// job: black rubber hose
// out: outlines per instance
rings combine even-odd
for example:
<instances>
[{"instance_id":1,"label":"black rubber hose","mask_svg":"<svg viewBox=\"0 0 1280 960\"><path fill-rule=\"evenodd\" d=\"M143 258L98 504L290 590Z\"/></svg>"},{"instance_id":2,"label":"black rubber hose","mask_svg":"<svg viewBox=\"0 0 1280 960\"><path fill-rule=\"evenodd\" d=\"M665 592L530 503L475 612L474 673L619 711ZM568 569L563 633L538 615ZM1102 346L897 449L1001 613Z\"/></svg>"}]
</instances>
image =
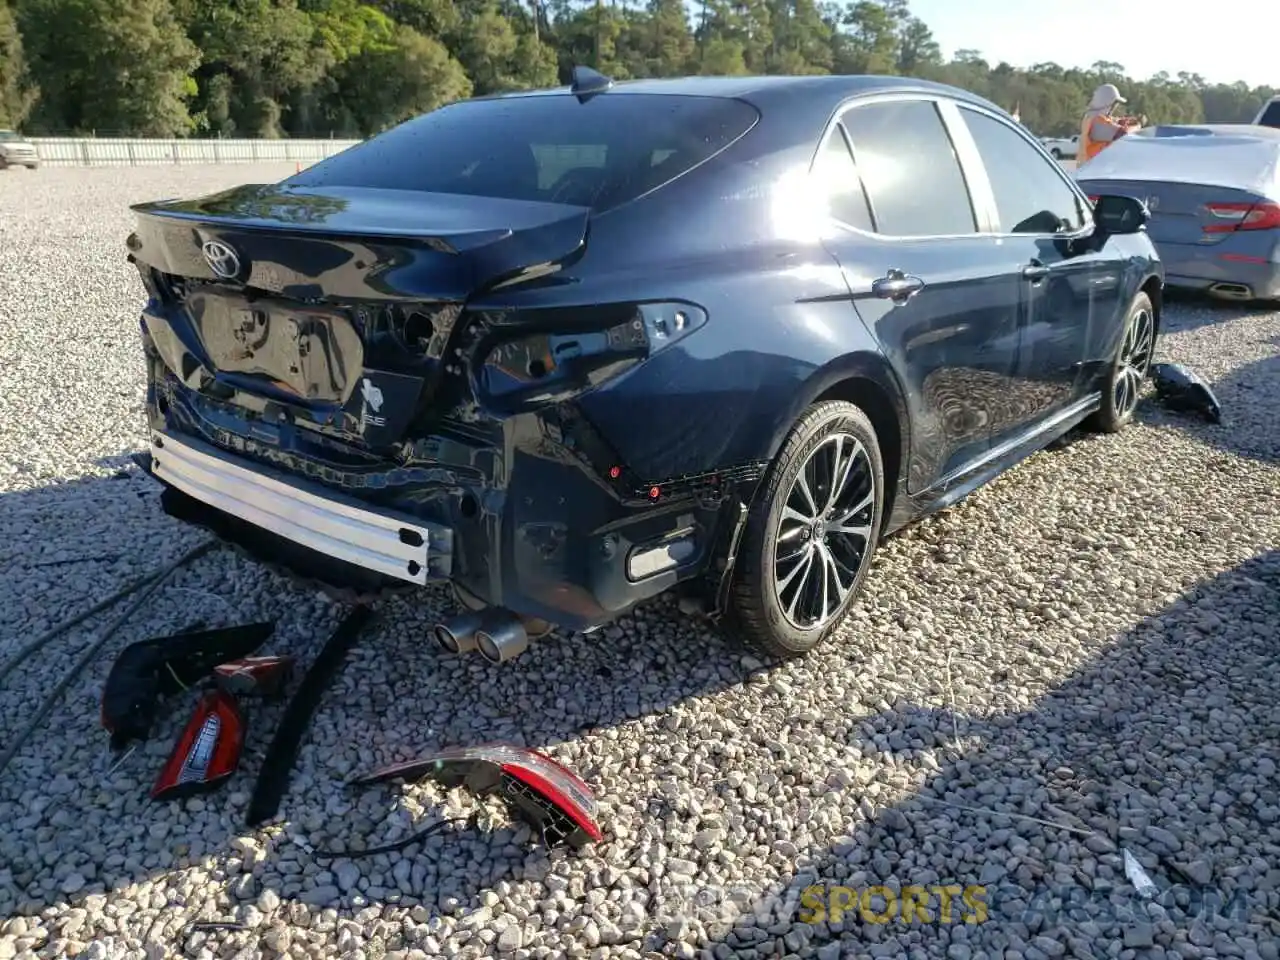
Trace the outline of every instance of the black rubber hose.
<instances>
[{"instance_id":1,"label":"black rubber hose","mask_svg":"<svg viewBox=\"0 0 1280 960\"><path fill-rule=\"evenodd\" d=\"M272 741L269 745L250 799L246 820L248 826L255 827L276 815L289 785L293 768L303 739L324 692L336 677L346 658L364 628L373 617L373 609L359 604L347 614L311 664L285 709Z\"/></svg>"},{"instance_id":2,"label":"black rubber hose","mask_svg":"<svg viewBox=\"0 0 1280 960\"><path fill-rule=\"evenodd\" d=\"M88 609L55 627L26 645L0 669L0 685L4 682L10 674L28 658L46 646L55 639L94 615L111 607L126 597L152 582L162 574L154 572L131 582L121 590Z\"/></svg>"},{"instance_id":3,"label":"black rubber hose","mask_svg":"<svg viewBox=\"0 0 1280 960\"><path fill-rule=\"evenodd\" d=\"M85 650L81 657L43 702L30 722L10 743L0 758L0 773L1 775L40 724L54 708L66 690L84 670L107 642L161 585L176 570L210 551L216 544L217 540L209 540L187 553L155 575L145 589L107 630Z\"/></svg>"}]
</instances>

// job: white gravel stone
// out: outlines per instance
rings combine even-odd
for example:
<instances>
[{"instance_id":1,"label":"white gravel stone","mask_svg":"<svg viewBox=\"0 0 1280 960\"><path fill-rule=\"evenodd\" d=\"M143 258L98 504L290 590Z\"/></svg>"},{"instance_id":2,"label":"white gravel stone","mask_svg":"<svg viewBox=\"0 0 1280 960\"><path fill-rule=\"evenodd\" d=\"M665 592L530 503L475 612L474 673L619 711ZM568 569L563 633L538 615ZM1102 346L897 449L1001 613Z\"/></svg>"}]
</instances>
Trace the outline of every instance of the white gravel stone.
<instances>
[{"instance_id":1,"label":"white gravel stone","mask_svg":"<svg viewBox=\"0 0 1280 960\"><path fill-rule=\"evenodd\" d=\"M254 931L193 936L189 956L515 957L770 956L1076 956L1251 957L1276 960L1280 909L1280 734L1274 702L1280 671L1280 314L1263 309L1179 302L1167 305L1161 358L1186 362L1214 382L1228 419L1212 427L1144 401L1135 427L1116 437L1085 436L1034 457L960 505L888 541L862 599L828 646L803 662L769 668L661 599L590 638L549 638L503 669L439 654L426 631L448 605L439 591L389 603L320 705L296 767L280 828L242 829L249 791L281 705L253 703L245 761L229 789L180 804L149 804L145 792L192 707L194 692L165 703L153 737L111 773L97 703L112 655L128 642L192 625L278 619L270 650L309 659L344 611L220 549L177 576L103 652L0 780L0 957L167 957L189 921L244 918ZM124 255L130 203L279 179L293 168L257 167L60 170L0 173L0 558L0 662L25 641L200 541L202 535L163 516L155 488L123 459L145 443L137 317L142 290ZM577 855L531 849L495 804L493 830L434 836L401 854L332 863L314 861L305 850L402 837L429 816L464 816L476 801L426 785L349 797L340 785L351 773L449 744L508 739L540 747L580 772L598 790L608 842ZM991 883L990 923L865 924L856 911L803 924L801 891L814 884L863 888ZM106 617L73 632L0 686L0 742L12 735ZM1182 876L1248 903L1239 915L1193 918ZM1120 847L1132 851L1168 896L1139 905L1124 876ZM1079 898L1071 916L1043 908L1045 890ZM1014 815L1073 825L1076 834Z\"/></svg>"}]
</instances>

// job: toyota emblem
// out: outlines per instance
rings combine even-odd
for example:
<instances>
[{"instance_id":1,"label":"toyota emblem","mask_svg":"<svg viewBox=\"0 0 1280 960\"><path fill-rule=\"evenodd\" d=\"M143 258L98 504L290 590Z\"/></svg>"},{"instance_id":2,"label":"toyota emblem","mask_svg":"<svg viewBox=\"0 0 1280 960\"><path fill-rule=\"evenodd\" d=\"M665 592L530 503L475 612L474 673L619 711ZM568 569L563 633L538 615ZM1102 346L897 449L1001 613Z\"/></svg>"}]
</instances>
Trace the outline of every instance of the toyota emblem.
<instances>
[{"instance_id":1,"label":"toyota emblem","mask_svg":"<svg viewBox=\"0 0 1280 960\"><path fill-rule=\"evenodd\" d=\"M210 267L216 275L224 279L233 279L238 276L241 270L241 264L238 256L234 250L227 244L217 240L209 240L202 245L202 252Z\"/></svg>"}]
</instances>

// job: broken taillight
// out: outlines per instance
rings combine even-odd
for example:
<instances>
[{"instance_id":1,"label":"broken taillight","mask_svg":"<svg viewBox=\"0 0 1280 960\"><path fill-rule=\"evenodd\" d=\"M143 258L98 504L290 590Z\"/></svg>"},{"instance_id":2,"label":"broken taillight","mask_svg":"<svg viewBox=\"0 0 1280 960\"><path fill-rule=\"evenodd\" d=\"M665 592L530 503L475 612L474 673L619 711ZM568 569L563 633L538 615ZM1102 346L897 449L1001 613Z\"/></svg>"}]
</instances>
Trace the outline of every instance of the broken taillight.
<instances>
[{"instance_id":1,"label":"broken taillight","mask_svg":"<svg viewBox=\"0 0 1280 960\"><path fill-rule=\"evenodd\" d=\"M292 670L293 658L288 656L252 656L217 665L214 669L214 676L219 688L236 695L252 695L270 697L278 695Z\"/></svg>"},{"instance_id":2,"label":"broken taillight","mask_svg":"<svg viewBox=\"0 0 1280 960\"><path fill-rule=\"evenodd\" d=\"M479 795L497 791L528 821L541 832L543 840L552 846L562 842L575 846L601 841L603 834L597 820L598 805L588 785L579 777L545 754L526 748L503 744L490 744L473 747L450 748L420 759L385 767L355 781L353 785L363 785L399 777L408 780L428 776L446 786L465 786Z\"/></svg>"},{"instance_id":3,"label":"broken taillight","mask_svg":"<svg viewBox=\"0 0 1280 960\"><path fill-rule=\"evenodd\" d=\"M222 690L213 690L203 696L153 786L150 795L155 800L178 799L217 788L235 771L244 741L244 723L234 696Z\"/></svg>"}]
</instances>

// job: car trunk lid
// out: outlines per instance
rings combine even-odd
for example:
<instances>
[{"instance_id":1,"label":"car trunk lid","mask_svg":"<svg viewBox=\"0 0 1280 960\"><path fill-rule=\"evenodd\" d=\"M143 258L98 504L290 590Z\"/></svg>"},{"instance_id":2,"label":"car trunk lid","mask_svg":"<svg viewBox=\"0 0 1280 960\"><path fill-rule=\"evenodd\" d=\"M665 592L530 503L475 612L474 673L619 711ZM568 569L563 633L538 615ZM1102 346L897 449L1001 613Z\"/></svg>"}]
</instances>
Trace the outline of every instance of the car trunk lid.
<instances>
[{"instance_id":1,"label":"car trunk lid","mask_svg":"<svg viewBox=\"0 0 1280 960\"><path fill-rule=\"evenodd\" d=\"M551 272L585 246L590 212L587 208L542 202L385 189L341 187L303 188L283 185L246 186L198 200L141 204L133 207L139 225L128 246L153 298L144 319L167 365L186 382L206 393L259 411L267 400L375 446L398 440L447 374L445 359L457 317L468 298L500 285Z\"/></svg>"},{"instance_id":2,"label":"car trunk lid","mask_svg":"<svg viewBox=\"0 0 1280 960\"><path fill-rule=\"evenodd\" d=\"M1089 195L1108 193L1130 196L1146 202L1151 215L1147 230L1153 242L1213 247L1238 228L1252 229L1269 228L1264 209L1262 222L1252 210L1280 194L1280 139L1242 134L1212 134L1162 137L1126 136L1077 169L1075 178Z\"/></svg>"},{"instance_id":3,"label":"car trunk lid","mask_svg":"<svg viewBox=\"0 0 1280 960\"><path fill-rule=\"evenodd\" d=\"M1247 219L1253 209L1266 203L1264 199L1248 191L1221 186L1142 180L1091 181L1082 179L1079 185L1091 196L1104 194L1128 196L1145 202L1150 214L1147 230L1153 242L1205 246L1217 245Z\"/></svg>"}]
</instances>

